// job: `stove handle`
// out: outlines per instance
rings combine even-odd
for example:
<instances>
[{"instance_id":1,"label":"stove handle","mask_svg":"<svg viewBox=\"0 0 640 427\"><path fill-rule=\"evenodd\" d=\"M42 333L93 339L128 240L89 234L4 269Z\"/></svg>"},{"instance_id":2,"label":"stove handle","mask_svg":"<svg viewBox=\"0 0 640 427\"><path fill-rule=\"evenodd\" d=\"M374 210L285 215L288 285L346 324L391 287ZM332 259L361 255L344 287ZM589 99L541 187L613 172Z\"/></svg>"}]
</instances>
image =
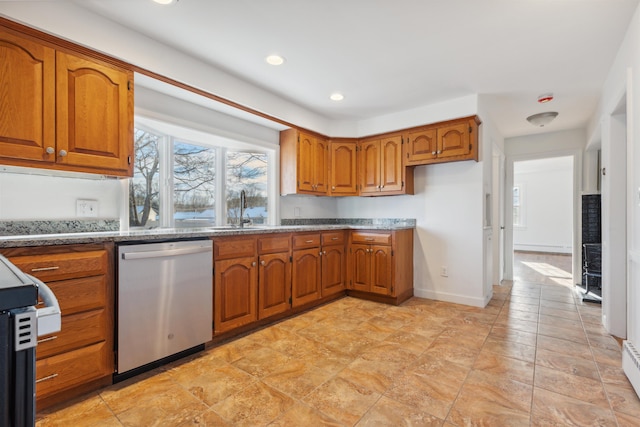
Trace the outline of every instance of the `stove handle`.
<instances>
[{"instance_id":1,"label":"stove handle","mask_svg":"<svg viewBox=\"0 0 640 427\"><path fill-rule=\"evenodd\" d=\"M38 336L42 336L61 331L61 312L59 304L55 295L51 289L42 281L32 276L28 275L38 286L38 294L45 304L45 307L36 310L37 324L37 332Z\"/></svg>"}]
</instances>

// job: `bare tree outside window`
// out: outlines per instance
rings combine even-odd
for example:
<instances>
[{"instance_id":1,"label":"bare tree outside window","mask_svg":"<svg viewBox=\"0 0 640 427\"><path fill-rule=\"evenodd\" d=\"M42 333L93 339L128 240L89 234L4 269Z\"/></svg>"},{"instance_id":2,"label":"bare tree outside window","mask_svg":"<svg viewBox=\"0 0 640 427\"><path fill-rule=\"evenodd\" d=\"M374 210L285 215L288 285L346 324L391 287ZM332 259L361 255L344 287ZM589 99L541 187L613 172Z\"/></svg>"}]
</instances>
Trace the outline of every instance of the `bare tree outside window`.
<instances>
[{"instance_id":1,"label":"bare tree outside window","mask_svg":"<svg viewBox=\"0 0 640 427\"><path fill-rule=\"evenodd\" d=\"M175 142L174 147L174 163L173 168L174 190L174 219L176 224L185 226L215 224L215 163L216 149L180 142Z\"/></svg>"},{"instance_id":2,"label":"bare tree outside window","mask_svg":"<svg viewBox=\"0 0 640 427\"><path fill-rule=\"evenodd\" d=\"M227 173L226 184L227 224L239 224L240 206L240 191L245 190L247 206L245 219L249 219L255 224L262 224L266 222L268 217L267 206L267 155L263 153L256 153L227 151L226 158L226 169Z\"/></svg>"},{"instance_id":3,"label":"bare tree outside window","mask_svg":"<svg viewBox=\"0 0 640 427\"><path fill-rule=\"evenodd\" d=\"M157 225L159 210L159 154L158 150L159 136L139 129L134 129L134 146L135 150L134 161L134 175L129 184L129 222L130 226L137 227L152 225Z\"/></svg>"}]
</instances>

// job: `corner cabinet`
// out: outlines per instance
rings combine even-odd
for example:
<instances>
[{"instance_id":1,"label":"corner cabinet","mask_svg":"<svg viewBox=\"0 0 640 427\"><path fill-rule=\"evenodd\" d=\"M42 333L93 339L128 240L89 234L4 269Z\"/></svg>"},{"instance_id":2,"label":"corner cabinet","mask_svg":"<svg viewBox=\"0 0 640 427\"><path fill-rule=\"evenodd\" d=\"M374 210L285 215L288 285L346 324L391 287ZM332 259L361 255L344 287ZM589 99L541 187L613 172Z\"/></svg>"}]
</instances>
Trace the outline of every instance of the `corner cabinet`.
<instances>
[{"instance_id":1,"label":"corner cabinet","mask_svg":"<svg viewBox=\"0 0 640 427\"><path fill-rule=\"evenodd\" d=\"M406 134L407 143L405 149L406 154L405 162L406 166L412 166L455 161L472 160L478 161L478 128L480 121L477 115L413 129Z\"/></svg>"},{"instance_id":2,"label":"corner cabinet","mask_svg":"<svg viewBox=\"0 0 640 427\"><path fill-rule=\"evenodd\" d=\"M116 176L132 176L133 136L133 75L132 71L64 50L0 26L0 57L4 58L0 77L0 113L0 164L95 173Z\"/></svg>"},{"instance_id":3,"label":"corner cabinet","mask_svg":"<svg viewBox=\"0 0 640 427\"><path fill-rule=\"evenodd\" d=\"M328 195L329 144L327 140L301 132L296 129L290 129L280 132L281 178L281 195L294 194Z\"/></svg>"},{"instance_id":4,"label":"corner cabinet","mask_svg":"<svg viewBox=\"0 0 640 427\"><path fill-rule=\"evenodd\" d=\"M113 346L114 314L113 244L104 244L67 245L3 249L2 254L23 271L33 275L46 283L56 295L62 311L61 330L56 333L40 337L36 349L36 395L38 410L112 383L114 368Z\"/></svg>"},{"instance_id":5,"label":"corner cabinet","mask_svg":"<svg viewBox=\"0 0 640 427\"><path fill-rule=\"evenodd\" d=\"M403 230L383 231L351 231L349 240L348 261L348 294L358 297L389 303L398 304L413 296L413 230L408 228Z\"/></svg>"}]
</instances>

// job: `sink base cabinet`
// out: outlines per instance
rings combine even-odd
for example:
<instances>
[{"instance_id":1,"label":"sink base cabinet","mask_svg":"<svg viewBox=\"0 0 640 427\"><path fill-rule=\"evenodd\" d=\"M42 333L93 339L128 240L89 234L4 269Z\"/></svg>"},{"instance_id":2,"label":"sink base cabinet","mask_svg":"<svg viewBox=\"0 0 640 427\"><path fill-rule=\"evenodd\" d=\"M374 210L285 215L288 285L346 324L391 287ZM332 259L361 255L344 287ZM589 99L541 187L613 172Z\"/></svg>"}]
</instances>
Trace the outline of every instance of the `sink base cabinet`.
<instances>
[{"instance_id":1,"label":"sink base cabinet","mask_svg":"<svg viewBox=\"0 0 640 427\"><path fill-rule=\"evenodd\" d=\"M351 231L348 254L348 295L398 305L413 295L413 229L386 232L368 231Z\"/></svg>"},{"instance_id":2,"label":"sink base cabinet","mask_svg":"<svg viewBox=\"0 0 640 427\"><path fill-rule=\"evenodd\" d=\"M36 277L48 284L56 296L61 308L61 331L38 338L36 350L36 405L39 410L112 383L112 375L114 371L113 334L114 327L113 244L86 244L3 249L2 254L23 271Z\"/></svg>"}]
</instances>

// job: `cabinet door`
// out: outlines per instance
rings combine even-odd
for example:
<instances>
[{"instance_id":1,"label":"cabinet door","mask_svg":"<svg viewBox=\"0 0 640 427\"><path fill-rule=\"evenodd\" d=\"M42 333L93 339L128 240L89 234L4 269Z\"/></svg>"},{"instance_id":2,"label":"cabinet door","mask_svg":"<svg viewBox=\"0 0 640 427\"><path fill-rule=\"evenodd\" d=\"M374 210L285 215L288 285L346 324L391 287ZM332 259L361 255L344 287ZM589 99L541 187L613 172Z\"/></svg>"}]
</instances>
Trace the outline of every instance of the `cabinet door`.
<instances>
[{"instance_id":1,"label":"cabinet door","mask_svg":"<svg viewBox=\"0 0 640 427\"><path fill-rule=\"evenodd\" d=\"M437 154L437 132L436 128L434 128L416 132L410 133L407 135L406 154L406 163L410 165L414 164L418 165L435 158Z\"/></svg>"},{"instance_id":2,"label":"cabinet door","mask_svg":"<svg viewBox=\"0 0 640 427\"><path fill-rule=\"evenodd\" d=\"M289 253L277 253L259 256L259 273L258 318L261 319L286 311L290 308L291 288L291 267L289 259Z\"/></svg>"},{"instance_id":3,"label":"cabinet door","mask_svg":"<svg viewBox=\"0 0 640 427\"><path fill-rule=\"evenodd\" d=\"M55 162L56 155L46 153L47 147L54 151L55 145L55 50L6 32L0 31L0 102L0 157L48 162Z\"/></svg>"},{"instance_id":4,"label":"cabinet door","mask_svg":"<svg viewBox=\"0 0 640 427\"><path fill-rule=\"evenodd\" d=\"M314 148L314 139L309 135L300 132L298 143L297 175L298 185L298 190L304 191L313 192L315 184L314 169L315 153Z\"/></svg>"},{"instance_id":5,"label":"cabinet door","mask_svg":"<svg viewBox=\"0 0 640 427\"><path fill-rule=\"evenodd\" d=\"M314 191L319 194L327 194L329 186L328 180L329 176L328 170L329 168L329 145L328 141L321 139L316 139L314 154L314 164L315 186Z\"/></svg>"},{"instance_id":6,"label":"cabinet door","mask_svg":"<svg viewBox=\"0 0 640 427\"><path fill-rule=\"evenodd\" d=\"M380 192L380 140L376 141L362 142L360 145L360 165L359 169L360 177L360 194L375 193Z\"/></svg>"},{"instance_id":7,"label":"cabinet door","mask_svg":"<svg viewBox=\"0 0 640 427\"><path fill-rule=\"evenodd\" d=\"M438 128L438 157L443 157L460 156L469 154L471 149L470 142L470 128L468 122L462 122L464 123L455 124L440 128Z\"/></svg>"},{"instance_id":8,"label":"cabinet door","mask_svg":"<svg viewBox=\"0 0 640 427\"><path fill-rule=\"evenodd\" d=\"M322 258L322 297L341 292L345 289L346 275L346 255L344 245L335 245L333 246L327 246L323 247Z\"/></svg>"},{"instance_id":9,"label":"cabinet door","mask_svg":"<svg viewBox=\"0 0 640 427\"><path fill-rule=\"evenodd\" d=\"M56 123L57 163L113 171L121 171L123 175L132 176L133 124L133 93L129 86L132 76L130 72L100 64L69 54L57 51L56 62L57 85L56 90L57 118Z\"/></svg>"},{"instance_id":10,"label":"cabinet door","mask_svg":"<svg viewBox=\"0 0 640 427\"><path fill-rule=\"evenodd\" d=\"M391 247L387 246L374 246L371 247L369 254L371 258L371 286L370 291L376 293L386 295L392 295L392 266Z\"/></svg>"},{"instance_id":11,"label":"cabinet door","mask_svg":"<svg viewBox=\"0 0 640 427\"><path fill-rule=\"evenodd\" d=\"M354 244L350 246L349 255L349 288L360 291L369 292L370 290L371 274L371 260L369 253L370 248L369 245L359 244Z\"/></svg>"},{"instance_id":12,"label":"cabinet door","mask_svg":"<svg viewBox=\"0 0 640 427\"><path fill-rule=\"evenodd\" d=\"M354 143L343 143L331 142L331 171L330 182L332 195L357 195L357 158L356 149L357 145Z\"/></svg>"},{"instance_id":13,"label":"cabinet door","mask_svg":"<svg viewBox=\"0 0 640 427\"><path fill-rule=\"evenodd\" d=\"M311 249L301 250L293 252L292 276L292 306L296 307L319 299L321 294L320 290L321 282L321 265L319 252L320 248L313 248Z\"/></svg>"},{"instance_id":14,"label":"cabinet door","mask_svg":"<svg viewBox=\"0 0 640 427\"><path fill-rule=\"evenodd\" d=\"M214 308L214 333L222 333L257 320L257 307L256 303L257 289L257 276L256 261L254 257L241 258L217 261L215 263Z\"/></svg>"},{"instance_id":15,"label":"cabinet door","mask_svg":"<svg viewBox=\"0 0 640 427\"><path fill-rule=\"evenodd\" d=\"M399 135L395 137L387 138L382 140L380 146L380 151L381 155L380 162L380 191L385 192L394 192L401 191L403 186L402 144L402 139Z\"/></svg>"}]
</instances>

